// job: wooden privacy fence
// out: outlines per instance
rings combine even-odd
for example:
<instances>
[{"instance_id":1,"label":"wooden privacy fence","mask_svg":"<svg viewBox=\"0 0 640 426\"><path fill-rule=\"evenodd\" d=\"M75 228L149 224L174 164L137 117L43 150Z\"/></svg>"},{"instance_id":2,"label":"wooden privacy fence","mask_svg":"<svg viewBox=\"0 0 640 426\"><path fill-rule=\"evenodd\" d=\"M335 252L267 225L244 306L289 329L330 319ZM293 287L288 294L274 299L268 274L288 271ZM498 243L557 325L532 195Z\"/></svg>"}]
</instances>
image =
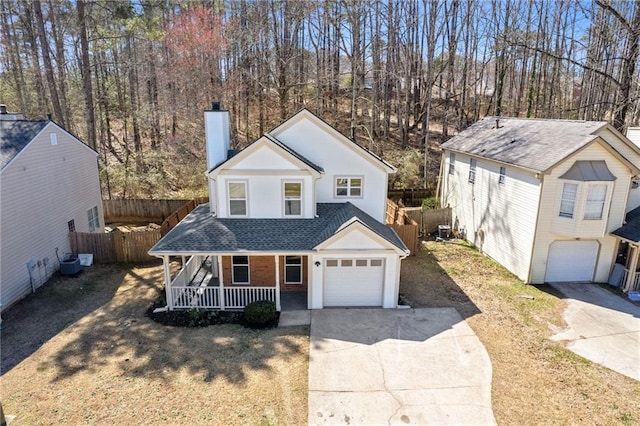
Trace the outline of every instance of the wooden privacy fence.
<instances>
[{"instance_id":1,"label":"wooden privacy fence","mask_svg":"<svg viewBox=\"0 0 640 426\"><path fill-rule=\"evenodd\" d=\"M147 254L148 250L161 238L160 231L156 229L152 230L129 232L124 232L118 229L109 233L82 233L70 232L70 241L72 252L76 255L80 253L92 253L94 262L99 263L130 262L143 262L155 259Z\"/></svg>"},{"instance_id":2,"label":"wooden privacy fence","mask_svg":"<svg viewBox=\"0 0 640 426\"><path fill-rule=\"evenodd\" d=\"M429 209L421 207L414 208L403 208L404 213L419 224L421 234L424 235L436 232L438 231L438 225L452 225L452 213L451 208L433 209Z\"/></svg>"},{"instance_id":3,"label":"wooden privacy fence","mask_svg":"<svg viewBox=\"0 0 640 426\"><path fill-rule=\"evenodd\" d=\"M387 225L394 229L398 235L410 251L412 255L415 255L419 247L418 234L419 228L418 223L411 218L394 202L388 199L387 201L386 216Z\"/></svg>"},{"instance_id":4,"label":"wooden privacy fence","mask_svg":"<svg viewBox=\"0 0 640 426\"><path fill-rule=\"evenodd\" d=\"M146 199L114 199L112 200L103 200L104 216L105 222L110 223L118 222L135 223L144 223L155 222L160 223L191 200L181 199L160 199L156 200Z\"/></svg>"},{"instance_id":5,"label":"wooden privacy fence","mask_svg":"<svg viewBox=\"0 0 640 426\"><path fill-rule=\"evenodd\" d=\"M166 235L169 231L179 223L182 219L199 205L208 202L208 197L203 197L192 200L187 201L172 213L162 222L160 230L162 236Z\"/></svg>"}]
</instances>

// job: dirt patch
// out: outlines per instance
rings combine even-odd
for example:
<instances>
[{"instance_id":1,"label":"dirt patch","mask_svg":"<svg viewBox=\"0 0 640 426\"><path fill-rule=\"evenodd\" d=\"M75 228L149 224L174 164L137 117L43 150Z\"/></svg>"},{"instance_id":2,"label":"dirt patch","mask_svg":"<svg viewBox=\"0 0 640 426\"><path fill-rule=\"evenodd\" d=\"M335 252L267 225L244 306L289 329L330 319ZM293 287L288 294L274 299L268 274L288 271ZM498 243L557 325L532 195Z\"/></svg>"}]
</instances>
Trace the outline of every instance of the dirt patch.
<instances>
[{"instance_id":1,"label":"dirt patch","mask_svg":"<svg viewBox=\"0 0 640 426\"><path fill-rule=\"evenodd\" d=\"M17 415L16 424L68 423L79 424L303 424L307 418L308 327L290 327L282 329L254 330L231 324L200 328L169 327L156 323L144 315L157 296L162 280L162 267L156 264L137 266L93 266L76 278L58 277L29 298L7 311L2 335L3 369L0 385L5 414Z\"/></svg>"},{"instance_id":2,"label":"dirt patch","mask_svg":"<svg viewBox=\"0 0 640 426\"><path fill-rule=\"evenodd\" d=\"M455 307L474 330L485 346L490 356L493 368L492 401L495 418L499 424L637 424L640 420L640 383L579 357L568 350L561 343L549 341L552 326L564 326L561 316L565 304L548 286L527 286L499 265L464 244L427 242L420 253L403 261L400 292L416 306L440 306Z\"/></svg>"}]
</instances>

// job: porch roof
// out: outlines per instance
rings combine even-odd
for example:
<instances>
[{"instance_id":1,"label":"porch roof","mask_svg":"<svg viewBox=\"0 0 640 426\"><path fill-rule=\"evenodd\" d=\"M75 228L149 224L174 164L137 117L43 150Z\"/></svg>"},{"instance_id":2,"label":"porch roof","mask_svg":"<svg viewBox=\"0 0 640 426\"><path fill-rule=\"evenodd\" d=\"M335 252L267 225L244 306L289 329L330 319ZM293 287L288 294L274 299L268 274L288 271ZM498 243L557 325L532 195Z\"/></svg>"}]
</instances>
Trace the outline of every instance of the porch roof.
<instances>
[{"instance_id":1,"label":"porch roof","mask_svg":"<svg viewBox=\"0 0 640 426\"><path fill-rule=\"evenodd\" d=\"M312 219L268 219L216 218L209 213L209 204L202 204L196 208L149 250L150 255L181 253L191 253L268 252L296 252L311 251L319 244L334 235L342 225L355 218L377 234L403 251L409 251L394 230L379 222L349 202L344 203L317 203L317 217Z\"/></svg>"},{"instance_id":2,"label":"porch roof","mask_svg":"<svg viewBox=\"0 0 640 426\"><path fill-rule=\"evenodd\" d=\"M633 242L640 242L640 207L638 207L633 210L627 213L626 218L626 223L621 227L612 232L612 234Z\"/></svg>"}]
</instances>

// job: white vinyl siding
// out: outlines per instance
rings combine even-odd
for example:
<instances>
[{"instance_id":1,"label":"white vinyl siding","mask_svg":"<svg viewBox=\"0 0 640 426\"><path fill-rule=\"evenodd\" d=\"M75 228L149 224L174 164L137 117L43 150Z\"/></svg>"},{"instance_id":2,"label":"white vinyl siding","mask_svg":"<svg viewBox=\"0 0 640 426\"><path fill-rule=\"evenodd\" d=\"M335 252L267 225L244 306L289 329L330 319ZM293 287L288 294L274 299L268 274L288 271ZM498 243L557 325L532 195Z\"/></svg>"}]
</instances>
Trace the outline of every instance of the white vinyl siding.
<instances>
[{"instance_id":1,"label":"white vinyl siding","mask_svg":"<svg viewBox=\"0 0 640 426\"><path fill-rule=\"evenodd\" d=\"M543 191L541 199L541 206L537 226L537 234L532 257L532 268L529 282L536 284L544 282L549 248L553 242L560 239L577 238L593 240L598 242L600 248L593 280L597 282L607 282L615 252L616 238L608 234L622 225L624 217L631 176L630 170L607 150L598 143L594 143L565 160L544 177ZM605 160L610 172L618 179L607 183L607 198L601 220L584 220L584 210L588 191L586 188L591 182L581 182L576 203L574 218L570 220L558 216L562 187L566 182L559 178L577 161L600 161Z\"/></svg>"},{"instance_id":2,"label":"white vinyl siding","mask_svg":"<svg viewBox=\"0 0 640 426\"><path fill-rule=\"evenodd\" d=\"M452 209L452 225L458 225L459 230L464 232L468 241L478 245L484 253L503 265L521 279L526 280L528 275L537 216L540 186L535 174L521 169L482 159L475 159L475 185L467 184L472 162L470 157L456 152L455 161L456 174L445 176L441 194L444 206L449 205ZM503 184L499 183L500 168L505 167L505 175L510 176Z\"/></svg>"},{"instance_id":3,"label":"white vinyl siding","mask_svg":"<svg viewBox=\"0 0 640 426\"><path fill-rule=\"evenodd\" d=\"M1 173L0 184L0 235L2 257L0 267L0 302L3 310L32 290L26 262L33 261L32 275L35 287L40 287L57 268L56 247L60 258L71 251L69 240L69 222L73 220L76 232L88 232L87 211L97 205L100 226L96 231L103 232L103 213L96 153L51 122ZM50 136L54 131L57 135L57 145L51 145Z\"/></svg>"}]
</instances>

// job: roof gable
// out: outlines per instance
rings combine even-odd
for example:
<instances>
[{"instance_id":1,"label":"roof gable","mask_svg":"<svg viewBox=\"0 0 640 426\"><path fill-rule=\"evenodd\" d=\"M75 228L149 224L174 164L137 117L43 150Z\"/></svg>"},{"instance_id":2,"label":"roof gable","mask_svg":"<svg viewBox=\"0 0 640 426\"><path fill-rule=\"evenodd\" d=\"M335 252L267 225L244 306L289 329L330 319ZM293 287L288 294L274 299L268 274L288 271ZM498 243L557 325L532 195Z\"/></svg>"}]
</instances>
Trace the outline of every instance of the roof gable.
<instances>
[{"instance_id":1,"label":"roof gable","mask_svg":"<svg viewBox=\"0 0 640 426\"><path fill-rule=\"evenodd\" d=\"M50 122L46 121L4 120L0 122L0 170L6 167L46 126Z\"/></svg>"},{"instance_id":2,"label":"roof gable","mask_svg":"<svg viewBox=\"0 0 640 426\"><path fill-rule=\"evenodd\" d=\"M300 155L271 136L264 135L246 147L212 169L207 172L208 175L215 176L223 171L236 168L241 169L255 169L258 168L250 163L258 163L260 169L287 170L287 169L298 170L302 169L307 170L312 174L319 175L323 173L323 169Z\"/></svg>"},{"instance_id":3,"label":"roof gable","mask_svg":"<svg viewBox=\"0 0 640 426\"><path fill-rule=\"evenodd\" d=\"M359 220L354 218L341 226L331 237L314 247L319 250L393 250L404 255L404 250L385 239L372 230Z\"/></svg>"},{"instance_id":4,"label":"roof gable","mask_svg":"<svg viewBox=\"0 0 640 426\"><path fill-rule=\"evenodd\" d=\"M267 133L276 138L304 121L312 123L316 127L349 149L355 152L362 157L387 173L395 173L396 169L390 164L372 152L356 143L342 134L328 123L306 109L303 109Z\"/></svg>"},{"instance_id":5,"label":"roof gable","mask_svg":"<svg viewBox=\"0 0 640 426\"><path fill-rule=\"evenodd\" d=\"M0 121L0 172L5 170L33 141L49 127L53 126L58 130L65 133L76 143L83 149L87 150L97 157L99 154L93 149L80 140L74 135L53 121L23 120L8 120L6 121Z\"/></svg>"}]
</instances>

